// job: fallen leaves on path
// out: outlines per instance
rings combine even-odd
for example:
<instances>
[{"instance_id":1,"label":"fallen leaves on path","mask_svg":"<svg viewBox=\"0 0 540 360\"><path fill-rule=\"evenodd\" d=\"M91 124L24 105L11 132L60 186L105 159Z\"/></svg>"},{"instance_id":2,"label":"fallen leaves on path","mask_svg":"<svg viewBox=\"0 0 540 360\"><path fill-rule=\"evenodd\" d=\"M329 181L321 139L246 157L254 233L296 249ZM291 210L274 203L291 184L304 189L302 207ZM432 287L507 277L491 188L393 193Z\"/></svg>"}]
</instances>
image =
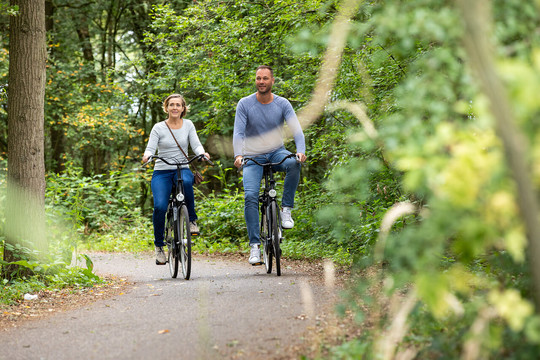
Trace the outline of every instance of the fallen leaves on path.
<instances>
[{"instance_id":1,"label":"fallen leaves on path","mask_svg":"<svg viewBox=\"0 0 540 360\"><path fill-rule=\"evenodd\" d=\"M111 278L104 278L105 283L96 285L91 288L68 288L56 291L50 290L43 290L35 294L38 299L27 301L21 299L17 304L6 306L0 308L0 329L3 330L19 326L22 322L30 320L39 319L55 313L82 307L86 305L91 304L98 300L104 300L119 295L123 295L133 284L122 278L109 277Z\"/></svg>"}]
</instances>

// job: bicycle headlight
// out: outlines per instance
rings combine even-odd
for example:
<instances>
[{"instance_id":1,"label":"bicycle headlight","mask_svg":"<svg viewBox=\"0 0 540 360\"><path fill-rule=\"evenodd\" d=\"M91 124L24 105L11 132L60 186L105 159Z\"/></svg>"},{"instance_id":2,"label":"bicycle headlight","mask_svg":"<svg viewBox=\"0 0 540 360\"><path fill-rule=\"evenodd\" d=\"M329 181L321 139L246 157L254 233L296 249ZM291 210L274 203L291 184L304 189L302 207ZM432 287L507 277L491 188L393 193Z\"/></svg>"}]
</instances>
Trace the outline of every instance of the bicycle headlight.
<instances>
[{"instance_id":1,"label":"bicycle headlight","mask_svg":"<svg viewBox=\"0 0 540 360\"><path fill-rule=\"evenodd\" d=\"M184 199L184 194L180 193L179 192L176 196L176 199L179 201L183 201Z\"/></svg>"},{"instance_id":2,"label":"bicycle headlight","mask_svg":"<svg viewBox=\"0 0 540 360\"><path fill-rule=\"evenodd\" d=\"M270 191L269 189L269 196L273 198L275 198L277 194L276 190L275 189L271 189Z\"/></svg>"}]
</instances>

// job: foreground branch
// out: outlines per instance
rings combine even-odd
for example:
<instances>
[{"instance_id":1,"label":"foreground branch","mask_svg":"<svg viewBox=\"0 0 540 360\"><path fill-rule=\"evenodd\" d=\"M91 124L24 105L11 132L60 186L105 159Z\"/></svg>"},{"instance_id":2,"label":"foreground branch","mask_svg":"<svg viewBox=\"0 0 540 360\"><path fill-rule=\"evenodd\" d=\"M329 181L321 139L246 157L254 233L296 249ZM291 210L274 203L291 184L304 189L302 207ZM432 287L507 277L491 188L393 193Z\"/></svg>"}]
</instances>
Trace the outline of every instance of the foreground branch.
<instances>
[{"instance_id":1,"label":"foreground branch","mask_svg":"<svg viewBox=\"0 0 540 360\"><path fill-rule=\"evenodd\" d=\"M489 22L485 17L490 13L487 0L457 0L462 12L466 30L464 41L472 68L476 72L484 91L490 102L492 113L496 122L496 131L502 141L507 162L517 186L518 205L525 224L528 240L529 256L531 271L533 276L536 311L540 311L540 228L537 198L527 164L527 149L525 137L516 125L509 98L495 68L493 52L489 45L489 33L488 28Z\"/></svg>"}]
</instances>

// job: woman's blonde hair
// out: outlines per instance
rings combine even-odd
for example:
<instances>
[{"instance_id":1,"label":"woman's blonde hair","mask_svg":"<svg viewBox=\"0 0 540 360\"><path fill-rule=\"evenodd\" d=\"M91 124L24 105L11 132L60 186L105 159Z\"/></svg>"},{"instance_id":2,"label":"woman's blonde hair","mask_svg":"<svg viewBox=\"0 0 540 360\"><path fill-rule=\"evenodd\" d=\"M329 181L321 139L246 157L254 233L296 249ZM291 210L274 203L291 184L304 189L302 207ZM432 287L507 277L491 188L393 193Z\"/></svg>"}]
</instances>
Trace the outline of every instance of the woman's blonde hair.
<instances>
[{"instance_id":1,"label":"woman's blonde hair","mask_svg":"<svg viewBox=\"0 0 540 360\"><path fill-rule=\"evenodd\" d=\"M171 94L164 100L163 104L163 108L164 112L168 113L168 111L167 111L169 103L172 98L179 98L182 104L183 108L183 110L181 114L180 115L181 118L183 118L187 112L188 108L187 107L186 102L183 96L179 94Z\"/></svg>"}]
</instances>

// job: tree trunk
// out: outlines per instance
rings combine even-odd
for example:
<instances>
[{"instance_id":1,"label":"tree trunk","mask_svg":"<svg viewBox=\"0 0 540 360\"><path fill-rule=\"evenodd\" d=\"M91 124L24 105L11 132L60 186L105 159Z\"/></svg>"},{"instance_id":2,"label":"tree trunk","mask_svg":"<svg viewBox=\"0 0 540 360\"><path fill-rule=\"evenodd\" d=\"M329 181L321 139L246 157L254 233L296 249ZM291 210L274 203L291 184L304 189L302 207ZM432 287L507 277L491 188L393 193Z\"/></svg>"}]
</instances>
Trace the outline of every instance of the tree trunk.
<instances>
[{"instance_id":1,"label":"tree trunk","mask_svg":"<svg viewBox=\"0 0 540 360\"><path fill-rule=\"evenodd\" d=\"M47 162L50 167L46 170L51 170L56 173L59 173L65 170L64 162L65 148L65 142L64 129L62 125L60 125L61 121L61 115L55 112L49 116L53 119L53 123L49 128L51 152L50 153L50 158ZM46 32L54 34L54 20L55 6L52 0L45 0L46 18ZM50 54L54 59L55 47L50 47ZM51 41L56 44L59 40L55 38Z\"/></svg>"},{"instance_id":2,"label":"tree trunk","mask_svg":"<svg viewBox=\"0 0 540 360\"><path fill-rule=\"evenodd\" d=\"M12 0L10 5L19 5L19 14L10 18L10 33L8 95L8 180L6 222L6 245L4 249L4 261L19 260L22 256L15 246L20 245L45 254L47 249L45 226L44 196L45 192L44 141L44 103L46 67L45 1L25 0ZM13 269L7 269L3 274L9 278L13 276Z\"/></svg>"}]
</instances>

